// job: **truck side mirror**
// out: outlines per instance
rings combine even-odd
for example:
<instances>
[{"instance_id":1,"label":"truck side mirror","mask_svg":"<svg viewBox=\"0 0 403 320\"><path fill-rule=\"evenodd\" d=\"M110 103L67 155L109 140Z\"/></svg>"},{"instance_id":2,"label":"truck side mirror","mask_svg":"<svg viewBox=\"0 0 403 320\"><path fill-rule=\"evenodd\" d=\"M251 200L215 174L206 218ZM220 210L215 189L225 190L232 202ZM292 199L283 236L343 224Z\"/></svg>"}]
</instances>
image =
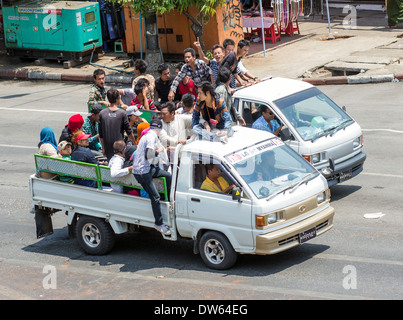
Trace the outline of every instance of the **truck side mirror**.
<instances>
[{"instance_id":1,"label":"truck side mirror","mask_svg":"<svg viewBox=\"0 0 403 320\"><path fill-rule=\"evenodd\" d=\"M279 137L280 137L282 141L292 140L293 138L293 137L288 127L284 127L279 133Z\"/></svg>"},{"instance_id":2,"label":"truck side mirror","mask_svg":"<svg viewBox=\"0 0 403 320\"><path fill-rule=\"evenodd\" d=\"M242 190L238 187L234 187L236 188L233 188L231 193L232 197L232 200L236 200L240 202L242 197Z\"/></svg>"}]
</instances>

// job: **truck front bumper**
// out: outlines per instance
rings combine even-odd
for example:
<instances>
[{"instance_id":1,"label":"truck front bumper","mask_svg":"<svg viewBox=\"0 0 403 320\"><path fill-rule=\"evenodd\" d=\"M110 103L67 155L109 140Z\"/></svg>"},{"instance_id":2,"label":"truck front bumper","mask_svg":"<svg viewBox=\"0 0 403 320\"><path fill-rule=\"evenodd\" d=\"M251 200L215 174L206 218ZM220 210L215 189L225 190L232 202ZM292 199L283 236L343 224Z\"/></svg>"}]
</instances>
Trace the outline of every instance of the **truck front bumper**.
<instances>
[{"instance_id":1,"label":"truck front bumper","mask_svg":"<svg viewBox=\"0 0 403 320\"><path fill-rule=\"evenodd\" d=\"M318 236L329 230L333 227L333 219L335 211L333 207L329 206L327 208L311 217L289 226L273 232L259 235L256 238L256 254L269 255L284 251L300 244L300 234L306 231L314 228L316 232L316 236Z\"/></svg>"},{"instance_id":2,"label":"truck front bumper","mask_svg":"<svg viewBox=\"0 0 403 320\"><path fill-rule=\"evenodd\" d=\"M322 172L322 173L328 182L329 187L338 183L340 183L352 178L360 173L363 169L363 165L366 159L366 155L364 152L360 152L360 153L353 157L334 166L334 170L331 174L327 175Z\"/></svg>"}]
</instances>

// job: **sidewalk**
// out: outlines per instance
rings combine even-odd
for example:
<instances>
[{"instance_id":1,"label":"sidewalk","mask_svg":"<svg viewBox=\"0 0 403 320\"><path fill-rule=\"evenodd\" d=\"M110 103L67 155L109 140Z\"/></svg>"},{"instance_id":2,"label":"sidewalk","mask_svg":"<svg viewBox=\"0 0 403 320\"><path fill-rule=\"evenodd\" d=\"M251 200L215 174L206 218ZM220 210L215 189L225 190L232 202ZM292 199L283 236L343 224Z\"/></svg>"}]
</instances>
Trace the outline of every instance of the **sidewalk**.
<instances>
[{"instance_id":1,"label":"sidewalk","mask_svg":"<svg viewBox=\"0 0 403 320\"><path fill-rule=\"evenodd\" d=\"M300 17L299 21L300 35L296 34L292 37L282 34L281 41L274 44L266 40L266 56L264 57L262 43L252 43L249 56L244 59L244 64L249 71L260 78L271 76L278 76L296 79L303 79L316 85L325 84L338 84L398 81L403 78L403 64L399 64L403 57L403 29L386 29L386 12L376 11L357 11L357 26L353 29L343 28L343 21L347 15L342 9L331 8L331 29L334 40L328 40L329 34L327 16L316 15L308 18ZM17 58L5 56L5 51L0 51L0 78L35 79L66 81L77 81L92 82L92 73L99 66L93 66L88 63L68 69L64 69L62 64L55 61L46 61L40 65L36 65L32 62L24 62ZM121 70L132 71L132 68L125 69L123 64L131 59L127 57L110 53L93 63ZM133 75L105 68L108 83L130 84Z\"/></svg>"}]
</instances>

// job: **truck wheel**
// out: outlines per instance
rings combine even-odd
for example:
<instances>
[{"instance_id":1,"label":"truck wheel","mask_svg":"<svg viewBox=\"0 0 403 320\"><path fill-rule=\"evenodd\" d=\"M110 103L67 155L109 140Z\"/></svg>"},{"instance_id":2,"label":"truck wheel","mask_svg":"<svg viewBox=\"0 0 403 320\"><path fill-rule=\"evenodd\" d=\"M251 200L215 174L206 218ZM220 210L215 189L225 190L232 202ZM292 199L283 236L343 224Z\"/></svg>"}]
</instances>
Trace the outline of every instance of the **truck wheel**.
<instances>
[{"instance_id":1,"label":"truck wheel","mask_svg":"<svg viewBox=\"0 0 403 320\"><path fill-rule=\"evenodd\" d=\"M77 222L77 229L76 233L77 239L80 245L84 251L91 255L102 255L106 254L111 251L114 245L115 239L115 235L110 225L105 221L101 219L87 216L81 216Z\"/></svg>"},{"instance_id":2,"label":"truck wheel","mask_svg":"<svg viewBox=\"0 0 403 320\"><path fill-rule=\"evenodd\" d=\"M199 245L199 250L202 258L205 264L210 268L218 270L222 270L231 268L236 262L237 258L237 254L228 240L223 234L217 232L209 231L204 234L201 238Z\"/></svg>"}]
</instances>

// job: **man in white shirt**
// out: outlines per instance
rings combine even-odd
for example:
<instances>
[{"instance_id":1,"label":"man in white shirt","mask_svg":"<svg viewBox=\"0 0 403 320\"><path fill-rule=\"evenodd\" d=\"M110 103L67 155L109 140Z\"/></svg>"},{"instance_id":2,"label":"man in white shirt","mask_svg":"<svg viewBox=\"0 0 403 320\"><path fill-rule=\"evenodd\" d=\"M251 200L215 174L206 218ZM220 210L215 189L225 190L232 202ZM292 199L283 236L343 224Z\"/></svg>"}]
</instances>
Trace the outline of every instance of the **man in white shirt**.
<instances>
[{"instance_id":1,"label":"man in white shirt","mask_svg":"<svg viewBox=\"0 0 403 320\"><path fill-rule=\"evenodd\" d=\"M162 130L162 122L158 119L153 119L150 123L150 130L141 138L136 150L133 163L133 173L135 178L149 195L151 202L152 209L155 220L154 228L165 235L171 235L171 232L168 227L163 222L160 205L160 196L152 178L165 177L167 189L169 195L171 184L171 174L168 172L162 169L157 165L152 164L153 160L161 153L164 152L164 148L161 144L158 138Z\"/></svg>"},{"instance_id":2,"label":"man in white shirt","mask_svg":"<svg viewBox=\"0 0 403 320\"><path fill-rule=\"evenodd\" d=\"M174 103L170 102L166 102L162 107L160 111L162 118L162 129L161 133L159 137L162 144L167 148L171 147L175 147L179 144L186 144L188 132L192 129L192 120L191 116L187 115L181 115L175 114L176 109Z\"/></svg>"},{"instance_id":3,"label":"man in white shirt","mask_svg":"<svg viewBox=\"0 0 403 320\"><path fill-rule=\"evenodd\" d=\"M112 178L125 176L132 172L132 166L127 167L123 168L125 157L126 144L123 140L119 140L114 142L113 146L114 152L114 156L110 159L109 164L110 170L110 174ZM123 186L115 184L110 184L114 192L123 193Z\"/></svg>"}]
</instances>

